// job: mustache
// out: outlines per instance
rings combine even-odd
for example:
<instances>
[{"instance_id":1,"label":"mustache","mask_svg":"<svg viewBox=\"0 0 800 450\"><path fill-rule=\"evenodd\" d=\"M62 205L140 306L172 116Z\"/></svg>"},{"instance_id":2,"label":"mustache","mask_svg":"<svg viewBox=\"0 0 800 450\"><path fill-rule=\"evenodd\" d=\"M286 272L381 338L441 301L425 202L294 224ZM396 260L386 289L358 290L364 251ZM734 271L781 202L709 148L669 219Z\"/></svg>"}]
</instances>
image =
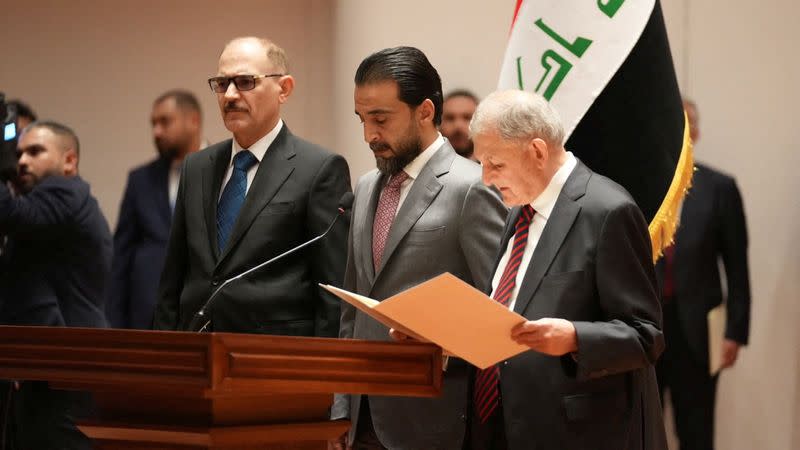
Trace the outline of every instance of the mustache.
<instances>
[{"instance_id":1,"label":"mustache","mask_svg":"<svg viewBox=\"0 0 800 450\"><path fill-rule=\"evenodd\" d=\"M247 112L248 110L244 107L238 105L234 102L226 102L224 106L224 112Z\"/></svg>"},{"instance_id":2,"label":"mustache","mask_svg":"<svg viewBox=\"0 0 800 450\"><path fill-rule=\"evenodd\" d=\"M369 146L372 151L375 152L387 150L391 150L391 148L388 144L384 143L370 143Z\"/></svg>"}]
</instances>

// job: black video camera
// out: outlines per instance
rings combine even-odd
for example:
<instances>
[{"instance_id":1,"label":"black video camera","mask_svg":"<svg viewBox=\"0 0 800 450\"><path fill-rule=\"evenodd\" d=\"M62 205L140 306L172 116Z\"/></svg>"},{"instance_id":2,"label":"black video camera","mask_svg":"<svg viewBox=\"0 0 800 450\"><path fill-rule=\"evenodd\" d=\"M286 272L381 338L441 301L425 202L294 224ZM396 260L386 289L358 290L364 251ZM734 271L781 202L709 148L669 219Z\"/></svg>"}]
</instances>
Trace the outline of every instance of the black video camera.
<instances>
[{"instance_id":1,"label":"black video camera","mask_svg":"<svg viewBox=\"0 0 800 450\"><path fill-rule=\"evenodd\" d=\"M17 158L16 154L18 137L17 122L17 112L14 106L5 104L5 95L0 91L0 113L2 137L0 141L0 181L5 182L11 179L16 175L17 169Z\"/></svg>"}]
</instances>

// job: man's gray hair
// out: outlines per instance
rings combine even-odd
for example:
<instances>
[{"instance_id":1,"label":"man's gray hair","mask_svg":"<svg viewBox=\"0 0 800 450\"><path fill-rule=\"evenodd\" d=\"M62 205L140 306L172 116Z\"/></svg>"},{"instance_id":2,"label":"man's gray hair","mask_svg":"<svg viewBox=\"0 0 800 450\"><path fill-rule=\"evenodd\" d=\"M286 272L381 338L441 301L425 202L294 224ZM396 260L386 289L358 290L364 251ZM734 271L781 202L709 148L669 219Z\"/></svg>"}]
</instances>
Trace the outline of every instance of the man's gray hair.
<instances>
[{"instance_id":1,"label":"man's gray hair","mask_svg":"<svg viewBox=\"0 0 800 450\"><path fill-rule=\"evenodd\" d=\"M564 130L559 115L542 96L519 90L506 90L495 92L486 97L478 106L472 118L470 125L470 137L492 131L496 131L502 139L512 141L524 141L535 138L539 138L545 141L548 145L559 147L563 146L564 136Z\"/></svg>"},{"instance_id":2,"label":"man's gray hair","mask_svg":"<svg viewBox=\"0 0 800 450\"><path fill-rule=\"evenodd\" d=\"M236 42L251 40L257 41L263 48L266 52L268 60L275 70L283 74L289 74L289 65L287 56L285 50L269 39L253 36L245 36L232 39L223 47L223 52L227 47Z\"/></svg>"}]
</instances>

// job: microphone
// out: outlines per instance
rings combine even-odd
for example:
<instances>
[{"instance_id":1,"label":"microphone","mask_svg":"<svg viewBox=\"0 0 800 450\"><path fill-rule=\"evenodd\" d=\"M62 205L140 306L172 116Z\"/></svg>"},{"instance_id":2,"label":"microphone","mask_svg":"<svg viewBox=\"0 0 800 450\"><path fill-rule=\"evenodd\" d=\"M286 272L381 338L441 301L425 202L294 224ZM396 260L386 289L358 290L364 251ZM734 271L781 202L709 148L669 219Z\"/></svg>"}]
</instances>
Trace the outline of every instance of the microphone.
<instances>
[{"instance_id":1,"label":"microphone","mask_svg":"<svg viewBox=\"0 0 800 450\"><path fill-rule=\"evenodd\" d=\"M270 264L313 244L322 239L328 234L341 216L352 207L354 196L352 192L347 192L342 195L339 201L336 215L323 233L285 252L259 264L239 274L227 279L218 286L205 303L195 315L190 323L189 330L200 332L204 332L211 323L211 319L206 317L208 308L212 305L212 301L223 288L229 284L254 272ZM196 330L196 325L203 323L202 327Z\"/></svg>"}]
</instances>

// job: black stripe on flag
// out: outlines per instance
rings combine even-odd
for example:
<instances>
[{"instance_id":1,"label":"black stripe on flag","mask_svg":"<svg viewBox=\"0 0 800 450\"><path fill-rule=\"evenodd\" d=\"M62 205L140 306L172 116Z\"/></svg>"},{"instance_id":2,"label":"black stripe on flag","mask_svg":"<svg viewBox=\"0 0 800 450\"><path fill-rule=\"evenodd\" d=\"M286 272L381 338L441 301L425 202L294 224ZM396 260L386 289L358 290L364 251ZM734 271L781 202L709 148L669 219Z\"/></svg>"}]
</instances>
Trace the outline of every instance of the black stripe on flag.
<instances>
[{"instance_id":1,"label":"black stripe on flag","mask_svg":"<svg viewBox=\"0 0 800 450\"><path fill-rule=\"evenodd\" d=\"M663 201L673 179L684 140L684 116L681 99L667 37L660 2L656 1L653 11L643 33L627 58L579 123L565 146L594 171L610 178L623 186L635 199L648 221L652 221Z\"/></svg>"}]
</instances>

